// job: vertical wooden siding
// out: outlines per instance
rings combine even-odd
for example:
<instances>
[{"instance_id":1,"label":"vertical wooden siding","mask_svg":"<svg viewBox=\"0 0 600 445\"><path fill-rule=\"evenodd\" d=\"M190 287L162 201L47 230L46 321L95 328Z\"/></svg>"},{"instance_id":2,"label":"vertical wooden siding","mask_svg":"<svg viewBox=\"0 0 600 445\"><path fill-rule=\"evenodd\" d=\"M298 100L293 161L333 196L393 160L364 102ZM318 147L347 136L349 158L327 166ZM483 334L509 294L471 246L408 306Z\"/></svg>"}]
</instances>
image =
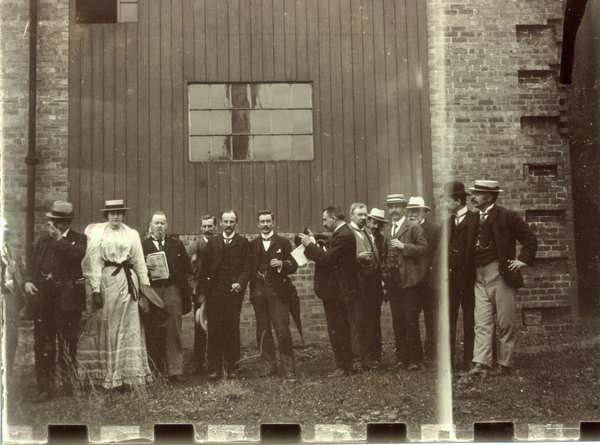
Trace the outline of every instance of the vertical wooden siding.
<instances>
[{"instance_id":1,"label":"vertical wooden siding","mask_svg":"<svg viewBox=\"0 0 600 445\"><path fill-rule=\"evenodd\" d=\"M170 217L175 233L197 233L200 215L231 207L240 211L242 231L254 231L256 210L273 208L281 231L300 231L306 224L319 228L321 207L335 203L346 208L355 200L382 207L385 194L393 192L431 196L431 161L427 74L426 13L423 0L139 0L139 23L79 25L71 18L70 51L70 101L69 162L70 196L79 210L81 223L99 220L103 199L125 197L130 206L129 223L142 229L152 209L164 209ZM187 160L187 81L227 82L312 81L313 89L315 157L311 162L204 163L191 165Z\"/></svg>"}]
</instances>

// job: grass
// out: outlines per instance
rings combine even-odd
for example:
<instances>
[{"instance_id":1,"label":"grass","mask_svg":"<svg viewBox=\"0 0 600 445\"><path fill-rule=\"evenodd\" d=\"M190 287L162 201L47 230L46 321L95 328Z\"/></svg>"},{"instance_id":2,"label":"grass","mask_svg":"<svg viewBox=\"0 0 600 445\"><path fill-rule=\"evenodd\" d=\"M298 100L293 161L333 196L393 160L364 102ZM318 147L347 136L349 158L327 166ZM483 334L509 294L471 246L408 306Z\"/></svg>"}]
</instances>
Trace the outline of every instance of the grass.
<instances>
[{"instance_id":1,"label":"grass","mask_svg":"<svg viewBox=\"0 0 600 445\"><path fill-rule=\"evenodd\" d=\"M435 370L431 368L417 372L399 371L387 368L337 379L323 377L332 366L330 352L321 346L305 356L298 363L300 378L296 383L288 383L278 378L259 378L260 364L243 369L239 380L210 383L199 377L191 377L186 384L173 386L161 380L145 388L139 388L123 393L112 391L88 391L73 397L59 397L49 402L34 405L27 399L35 394L31 375L24 375L9 392L9 424L44 426L50 423L84 423L90 425L148 425L165 422L204 424L237 424L256 425L273 422L290 422L310 425L319 423L364 424L370 422L403 422L413 425L436 422ZM600 347L518 356L518 372L509 377L490 377L484 380L454 380L454 422L467 427L476 421L512 421L518 423L552 423L575 424L581 419L597 421L600 417Z\"/></svg>"},{"instance_id":2,"label":"grass","mask_svg":"<svg viewBox=\"0 0 600 445\"><path fill-rule=\"evenodd\" d=\"M260 361L249 360L241 369L240 379L211 383L199 376L189 376L185 385L171 385L162 379L144 388L135 388L127 392L96 390L79 391L75 397L58 397L50 402L35 404L30 401L36 395L29 343L25 345L16 375L8 381L8 423L12 425L32 425L37 431L44 430L48 424L86 424L91 428L103 425L138 425L145 427L158 423L193 423L200 430L210 424L247 425L246 433L262 423L301 423L305 428L317 424L346 424L354 427L371 422L404 422L412 432L423 424L436 423L436 374L433 366L417 372L399 371L389 367L337 379L329 379L324 376L333 368L333 357L327 345L313 345L297 353L298 382L288 383L279 378L257 377L266 369ZM598 323L573 333L563 342L547 339L550 347L539 353L532 353L536 348L522 349L530 352L517 354L516 360L517 372L509 377L490 377L484 380L455 379L453 387L453 418L459 430L470 430L474 421L510 421L519 424L550 424L577 425L580 420L600 421L600 346L597 341ZM384 344L385 362L392 362L392 345ZM190 350L186 348L186 362L191 362Z\"/></svg>"}]
</instances>

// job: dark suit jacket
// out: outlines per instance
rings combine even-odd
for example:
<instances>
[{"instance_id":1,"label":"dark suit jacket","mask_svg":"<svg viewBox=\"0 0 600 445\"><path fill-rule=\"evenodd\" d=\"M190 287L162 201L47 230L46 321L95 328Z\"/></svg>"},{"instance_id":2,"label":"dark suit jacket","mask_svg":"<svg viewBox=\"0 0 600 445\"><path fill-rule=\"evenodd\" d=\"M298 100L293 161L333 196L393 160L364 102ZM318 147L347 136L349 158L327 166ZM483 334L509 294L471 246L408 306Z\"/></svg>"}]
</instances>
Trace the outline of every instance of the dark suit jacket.
<instances>
[{"instance_id":1,"label":"dark suit jacket","mask_svg":"<svg viewBox=\"0 0 600 445\"><path fill-rule=\"evenodd\" d=\"M394 287L403 288L414 287L424 278L427 271L427 265L426 258L428 246L424 231L420 224L414 224L406 219L394 237L391 234L393 227L392 223L385 233L386 238L385 251L385 277L388 284ZM406 245L402 250L391 247L391 240L394 238L399 240Z\"/></svg>"},{"instance_id":2,"label":"dark suit jacket","mask_svg":"<svg viewBox=\"0 0 600 445\"><path fill-rule=\"evenodd\" d=\"M522 247L518 259L529 265L534 264L537 247L537 239L525 221L515 212L507 209L496 204L489 212L488 219L489 217L493 228L494 237L498 254L500 273L504 279L511 287L518 288L523 286L523 279L520 271L508 271L508 261L516 258L516 243L518 240Z\"/></svg>"},{"instance_id":3,"label":"dark suit jacket","mask_svg":"<svg viewBox=\"0 0 600 445\"><path fill-rule=\"evenodd\" d=\"M228 283L219 283L217 274L223 258L222 255L225 246L222 234L218 234L210 238L203 253L203 266L200 272L200 280L209 296L218 284L228 284L236 282L240 284L242 288L241 294L242 298L250 277L250 271L251 267L249 255L249 241L244 237L236 233L231 243L227 248L231 249L231 265L232 275L227 278Z\"/></svg>"},{"instance_id":4,"label":"dark suit jacket","mask_svg":"<svg viewBox=\"0 0 600 445\"><path fill-rule=\"evenodd\" d=\"M438 253L438 246L440 235L440 226L427 219L421 224L427 243L427 249L424 258L426 266L426 273L423 282L430 287L434 287L437 277L434 271L434 264L436 261L436 256Z\"/></svg>"},{"instance_id":5,"label":"dark suit jacket","mask_svg":"<svg viewBox=\"0 0 600 445\"><path fill-rule=\"evenodd\" d=\"M358 265L356 259L356 240L351 228L346 224L334 232L325 250L315 244L311 244L305 248L305 254L307 258L315 261L315 268L323 268L330 271L327 276L321 270L318 278L324 280L319 284L317 293L323 299L340 299L347 302L352 300L356 297L358 282L357 283L358 269Z\"/></svg>"},{"instance_id":6,"label":"dark suit jacket","mask_svg":"<svg viewBox=\"0 0 600 445\"><path fill-rule=\"evenodd\" d=\"M53 247L57 259L55 280L62 284L62 290L59 303L59 309L66 311L85 311L85 288L83 280L79 280L82 276L81 263L85 255L87 244L87 236L70 229L67 236L57 241L53 240L46 232L39 238L34 247L31 268L26 272L25 282L31 282L40 288L40 269L45 255L50 247ZM28 309L34 312L41 308L43 295L36 298L26 297L31 304Z\"/></svg>"},{"instance_id":7,"label":"dark suit jacket","mask_svg":"<svg viewBox=\"0 0 600 445\"><path fill-rule=\"evenodd\" d=\"M204 236L200 236L196 241L192 247L192 258L191 258L194 277L195 296L196 302L198 304L204 299L205 295L205 291L200 280L201 272L204 266L204 252L206 248L209 237L205 240Z\"/></svg>"},{"instance_id":8,"label":"dark suit jacket","mask_svg":"<svg viewBox=\"0 0 600 445\"><path fill-rule=\"evenodd\" d=\"M280 271L269 267L266 277L267 283L276 291L278 295L286 299L290 298L295 291L295 289L288 275L295 273L298 267L297 264L291 255L291 243L284 237L274 234L272 238L268 251L266 252L268 260L278 259L284 262ZM254 291L259 278L257 274L259 266L259 260L260 256L264 250L261 237L259 236L250 242L250 261L251 265L250 280L250 289L251 295Z\"/></svg>"},{"instance_id":9,"label":"dark suit jacket","mask_svg":"<svg viewBox=\"0 0 600 445\"><path fill-rule=\"evenodd\" d=\"M182 313L185 314L191 310L191 298L192 292L189 280L191 279L192 273L190 258L182 242L177 237L168 235L165 239L164 248L170 275L169 279L176 285L179 290L182 301ZM142 245L143 251L145 256L158 250L150 236L143 241Z\"/></svg>"},{"instance_id":10,"label":"dark suit jacket","mask_svg":"<svg viewBox=\"0 0 600 445\"><path fill-rule=\"evenodd\" d=\"M476 273L475 261L474 256L479 224L479 214L468 210L463 220L460 225L462 230L466 230L465 237L465 243L459 249L458 255L460 259L460 264L454 271L449 263L449 278L452 288L473 291ZM453 218L449 218L445 223L448 227L448 243L453 229Z\"/></svg>"}]
</instances>

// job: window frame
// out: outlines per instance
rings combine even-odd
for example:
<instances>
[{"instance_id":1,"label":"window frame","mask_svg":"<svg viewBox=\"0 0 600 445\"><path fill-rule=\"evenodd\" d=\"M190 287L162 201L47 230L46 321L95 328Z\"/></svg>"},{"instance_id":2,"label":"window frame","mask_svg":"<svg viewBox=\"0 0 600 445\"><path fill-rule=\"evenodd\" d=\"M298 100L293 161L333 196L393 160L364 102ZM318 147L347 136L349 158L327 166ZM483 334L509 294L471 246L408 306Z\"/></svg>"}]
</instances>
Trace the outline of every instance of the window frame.
<instances>
[{"instance_id":1,"label":"window frame","mask_svg":"<svg viewBox=\"0 0 600 445\"><path fill-rule=\"evenodd\" d=\"M186 139L187 161L192 164L229 163L235 164L244 163L280 163L284 162L301 163L312 163L315 159L315 112L314 107L315 101L314 82L311 80L296 80L290 81L286 80L272 81L248 81L188 81L185 86L185 110L187 114L185 122L186 128ZM192 111L240 111L263 110L267 111L286 110L285 108L275 108L271 107L267 108L235 107L228 108L194 109L190 108L190 86L197 85L251 85L254 84L273 85L278 84L291 85L296 84L309 85L311 97L311 108L289 108L289 110L309 110L311 115L312 132L276 134L268 133L234 133L232 128L230 134L212 134L192 136L190 127ZM230 159L220 159L192 160L191 145L191 139L194 137L220 137L218 136L231 137L231 142L234 136L310 136L312 144L312 155L310 159L271 159L267 160L243 159L233 159L233 153Z\"/></svg>"}]
</instances>

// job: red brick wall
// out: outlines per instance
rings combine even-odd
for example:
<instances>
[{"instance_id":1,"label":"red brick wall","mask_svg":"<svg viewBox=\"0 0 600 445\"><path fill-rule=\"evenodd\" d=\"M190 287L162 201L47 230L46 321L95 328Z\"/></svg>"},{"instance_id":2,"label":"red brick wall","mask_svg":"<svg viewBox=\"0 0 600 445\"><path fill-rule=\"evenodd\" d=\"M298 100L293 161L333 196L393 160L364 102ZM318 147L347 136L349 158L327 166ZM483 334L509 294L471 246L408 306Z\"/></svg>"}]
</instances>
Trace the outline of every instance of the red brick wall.
<instances>
[{"instance_id":1,"label":"red brick wall","mask_svg":"<svg viewBox=\"0 0 600 445\"><path fill-rule=\"evenodd\" d=\"M557 309L543 310L552 306L568 315L576 294L569 146L566 131L566 94L557 81L563 9L563 0L525 0L501 2L501 8L496 0L474 0L459 2L443 0L428 0L430 88L434 182L435 196L439 196L443 183L453 177L469 183L478 178L498 179L506 191L500 198L500 204L520 212L538 236L539 241L538 264L526 272L526 288L519 292L519 301L525 323L539 324L550 320Z\"/></svg>"}]
</instances>

